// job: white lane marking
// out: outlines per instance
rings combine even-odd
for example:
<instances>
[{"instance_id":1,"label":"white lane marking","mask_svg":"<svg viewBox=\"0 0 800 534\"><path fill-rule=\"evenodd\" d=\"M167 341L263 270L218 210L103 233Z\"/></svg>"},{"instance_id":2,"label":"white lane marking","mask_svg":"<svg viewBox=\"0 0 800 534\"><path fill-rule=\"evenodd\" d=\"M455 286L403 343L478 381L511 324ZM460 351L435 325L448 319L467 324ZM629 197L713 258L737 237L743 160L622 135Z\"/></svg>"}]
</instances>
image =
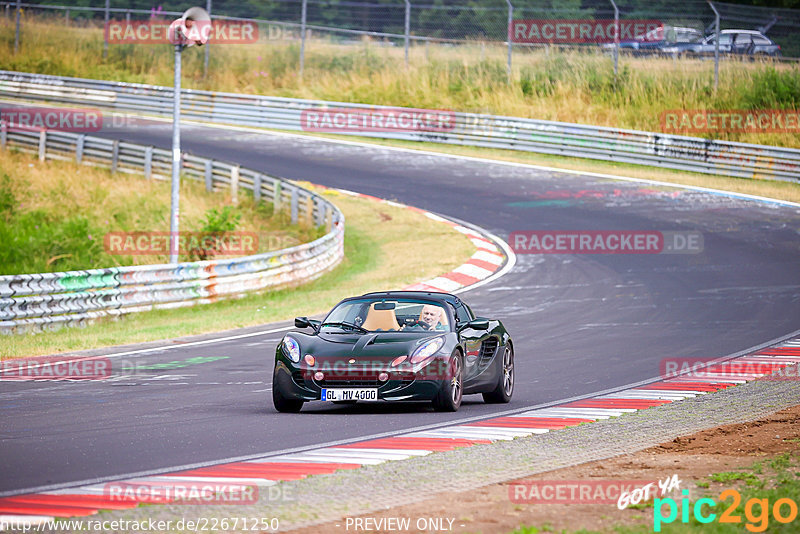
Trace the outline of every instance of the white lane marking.
<instances>
[{"instance_id":1,"label":"white lane marking","mask_svg":"<svg viewBox=\"0 0 800 534\"><path fill-rule=\"evenodd\" d=\"M550 429L540 428L525 428L513 427L491 426L490 428L495 428L500 431L517 430L521 430L528 434L541 434L548 433ZM464 427L473 428L475 426L470 425L463 425ZM486 427L478 427L481 428L488 428Z\"/></svg>"},{"instance_id":2,"label":"white lane marking","mask_svg":"<svg viewBox=\"0 0 800 534\"><path fill-rule=\"evenodd\" d=\"M173 349L204 345L245 338L261 335L290 330L294 326L288 326L279 328L255 332L205 340L167 345L145 349L141 349L107 354L101 354L74 358L64 354L64 358L68 358L70 362L74 362L100 358L112 358L137 354L144 354ZM31 370L37 368L44 364L30 365ZM9 369L0 366L0 375ZM46 363L51 366L57 362L52 361ZM12 359L6 361L16 361Z\"/></svg>"},{"instance_id":3,"label":"white lane marking","mask_svg":"<svg viewBox=\"0 0 800 534\"><path fill-rule=\"evenodd\" d=\"M387 459L396 458L405 458L415 456L426 456L433 451L422 449L399 449L367 448L349 447L345 448L333 447L326 448L313 451L308 451L308 454L313 454L317 452L324 455L337 454L344 456L384 458L385 456Z\"/></svg>"},{"instance_id":4,"label":"white lane marking","mask_svg":"<svg viewBox=\"0 0 800 534\"><path fill-rule=\"evenodd\" d=\"M469 276L476 278L480 280L490 276L493 272L486 269L469 263L465 263L458 267L453 270L452 272L463 274Z\"/></svg>"},{"instance_id":5,"label":"white lane marking","mask_svg":"<svg viewBox=\"0 0 800 534\"><path fill-rule=\"evenodd\" d=\"M673 392L658 391L646 392L640 391L636 392L630 391L632 392L624 392L609 394L595 398L604 399L614 398L623 399L650 400L683 400L687 398L692 398L696 396L696 394L677 394Z\"/></svg>"},{"instance_id":6,"label":"white lane marking","mask_svg":"<svg viewBox=\"0 0 800 534\"><path fill-rule=\"evenodd\" d=\"M425 210L424 215L427 217L435 221L445 223L452 224L452 222L440 216L430 212L426 211Z\"/></svg>"},{"instance_id":7,"label":"white lane marking","mask_svg":"<svg viewBox=\"0 0 800 534\"><path fill-rule=\"evenodd\" d=\"M669 383L674 384L679 384L683 382L694 383L723 384L741 384L746 383L749 379L738 378L734 378L726 375L722 375L717 377L710 377L706 373L704 377L690 376L692 377L678 377L669 379Z\"/></svg>"},{"instance_id":8,"label":"white lane marking","mask_svg":"<svg viewBox=\"0 0 800 534\"><path fill-rule=\"evenodd\" d=\"M637 390L638 391L652 392L653 393L664 392L670 394L693 395L704 395L710 393L706 391L690 390L683 390L663 389L665 390L657 389L650 389L652 390L645 389Z\"/></svg>"},{"instance_id":9,"label":"white lane marking","mask_svg":"<svg viewBox=\"0 0 800 534\"><path fill-rule=\"evenodd\" d=\"M365 465L377 465L383 463L388 460L384 459L347 457L336 455L306 455L306 453L300 453L296 454L285 455L274 457L272 458L279 461L297 461L302 462L311 461L329 463L347 463Z\"/></svg>"},{"instance_id":10,"label":"white lane marking","mask_svg":"<svg viewBox=\"0 0 800 534\"><path fill-rule=\"evenodd\" d=\"M491 264L498 265L502 264L504 259L502 255L496 254L486 251L482 250L478 250L472 257L471 259L481 260Z\"/></svg>"},{"instance_id":11,"label":"white lane marking","mask_svg":"<svg viewBox=\"0 0 800 534\"><path fill-rule=\"evenodd\" d=\"M431 280L423 282L422 283L436 288L444 291L445 292L453 292L458 289L463 287L463 284L449 279L442 276L440 276Z\"/></svg>"},{"instance_id":12,"label":"white lane marking","mask_svg":"<svg viewBox=\"0 0 800 534\"><path fill-rule=\"evenodd\" d=\"M133 479L124 481L121 483L138 482L152 482L156 483L161 482L173 482L192 483L197 482L201 483L230 484L255 485L267 487L277 484L276 480L252 477L252 475L239 477L208 477L192 476L173 475L161 477L150 477L139 479Z\"/></svg>"},{"instance_id":13,"label":"white lane marking","mask_svg":"<svg viewBox=\"0 0 800 534\"><path fill-rule=\"evenodd\" d=\"M616 409L600 408L546 408L542 410L534 410L516 415L523 415L526 417L536 417L540 414L549 414L564 417L585 417L590 419L616 417L625 413Z\"/></svg>"},{"instance_id":14,"label":"white lane marking","mask_svg":"<svg viewBox=\"0 0 800 534\"><path fill-rule=\"evenodd\" d=\"M470 238L470 241L479 249L486 250L494 252L498 252L497 247L489 241L481 238Z\"/></svg>"},{"instance_id":15,"label":"white lane marking","mask_svg":"<svg viewBox=\"0 0 800 534\"><path fill-rule=\"evenodd\" d=\"M478 435L472 432L466 430L462 432L450 432L428 431L408 434L408 437L433 438L441 438L452 439L456 438L493 441L498 440L513 440L515 436L511 436L507 434L496 433L491 435L485 434Z\"/></svg>"},{"instance_id":16,"label":"white lane marking","mask_svg":"<svg viewBox=\"0 0 800 534\"><path fill-rule=\"evenodd\" d=\"M449 427L441 429L424 431L407 434L407 436L430 437L455 438L478 439L487 439L491 440L500 439L512 439L516 437L525 436L529 433L522 431L509 432L495 429L494 427L474 427L466 428L459 426L454 427Z\"/></svg>"}]
</instances>

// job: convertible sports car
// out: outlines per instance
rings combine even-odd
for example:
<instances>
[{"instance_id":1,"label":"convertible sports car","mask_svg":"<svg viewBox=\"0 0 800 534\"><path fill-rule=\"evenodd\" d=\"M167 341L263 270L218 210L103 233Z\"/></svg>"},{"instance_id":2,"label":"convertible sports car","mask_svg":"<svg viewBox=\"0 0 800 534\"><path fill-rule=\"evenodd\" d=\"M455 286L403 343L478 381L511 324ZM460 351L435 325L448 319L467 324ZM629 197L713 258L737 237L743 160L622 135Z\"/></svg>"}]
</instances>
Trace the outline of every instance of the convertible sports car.
<instances>
[{"instance_id":1,"label":"convertible sports car","mask_svg":"<svg viewBox=\"0 0 800 534\"><path fill-rule=\"evenodd\" d=\"M306 401L348 403L363 401L431 401L438 411L457 411L464 395L482 393L485 402L506 403L510 401L514 385L514 356L512 340L500 321L476 317L468 306L455 295L431 292L392 291L371 293L343 300L321 321L300 317L294 320L298 329L312 329L311 333L289 332L276 348L272 390L274 407L280 412L299 412Z\"/></svg>"}]
</instances>

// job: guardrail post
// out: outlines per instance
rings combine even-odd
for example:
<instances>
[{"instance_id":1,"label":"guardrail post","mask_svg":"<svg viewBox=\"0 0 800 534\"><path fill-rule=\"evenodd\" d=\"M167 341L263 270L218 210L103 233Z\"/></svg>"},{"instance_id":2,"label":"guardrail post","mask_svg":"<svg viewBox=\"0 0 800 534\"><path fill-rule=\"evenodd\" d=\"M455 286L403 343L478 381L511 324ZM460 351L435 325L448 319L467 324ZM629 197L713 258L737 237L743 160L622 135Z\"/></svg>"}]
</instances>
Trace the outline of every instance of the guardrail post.
<instances>
[{"instance_id":1,"label":"guardrail post","mask_svg":"<svg viewBox=\"0 0 800 534\"><path fill-rule=\"evenodd\" d=\"M119 155L119 144L120 144L119 140L115 140L112 144L111 165L111 173L116 175L118 165Z\"/></svg>"},{"instance_id":2,"label":"guardrail post","mask_svg":"<svg viewBox=\"0 0 800 534\"><path fill-rule=\"evenodd\" d=\"M613 0L609 0L614 10L614 25L615 29L614 46L614 72L615 82L616 84L618 73L619 44L619 10L615 1Z\"/></svg>"},{"instance_id":3,"label":"guardrail post","mask_svg":"<svg viewBox=\"0 0 800 534\"><path fill-rule=\"evenodd\" d=\"M327 218L328 206L326 202L320 202L318 217L316 222L316 226L320 226L326 223Z\"/></svg>"},{"instance_id":4,"label":"guardrail post","mask_svg":"<svg viewBox=\"0 0 800 534\"><path fill-rule=\"evenodd\" d=\"M40 132L39 143L39 149L38 153L40 161L46 161L46 145L47 133L45 129Z\"/></svg>"},{"instance_id":5,"label":"guardrail post","mask_svg":"<svg viewBox=\"0 0 800 534\"><path fill-rule=\"evenodd\" d=\"M232 167L231 172L231 198L234 205L238 204L238 191L239 173L240 167L237 165Z\"/></svg>"},{"instance_id":6,"label":"guardrail post","mask_svg":"<svg viewBox=\"0 0 800 534\"><path fill-rule=\"evenodd\" d=\"M21 1L17 0L16 5L16 16L15 31L14 52L15 54L19 51L20 35L21 11Z\"/></svg>"},{"instance_id":7,"label":"guardrail post","mask_svg":"<svg viewBox=\"0 0 800 534\"><path fill-rule=\"evenodd\" d=\"M205 163L204 175L205 181L205 187L207 192L213 192L213 160L206 160Z\"/></svg>"},{"instance_id":8,"label":"guardrail post","mask_svg":"<svg viewBox=\"0 0 800 534\"><path fill-rule=\"evenodd\" d=\"M131 13L130 11L126 11L126 26L128 26L129 28L131 17Z\"/></svg>"},{"instance_id":9,"label":"guardrail post","mask_svg":"<svg viewBox=\"0 0 800 534\"><path fill-rule=\"evenodd\" d=\"M326 216L325 223L327 231L330 232L333 228L334 217L333 216L333 210L328 210L326 204Z\"/></svg>"},{"instance_id":10,"label":"guardrail post","mask_svg":"<svg viewBox=\"0 0 800 534\"><path fill-rule=\"evenodd\" d=\"M80 164L82 163L85 141L86 136L87 135L83 134L78 136L76 144L76 163Z\"/></svg>"},{"instance_id":11,"label":"guardrail post","mask_svg":"<svg viewBox=\"0 0 800 534\"><path fill-rule=\"evenodd\" d=\"M203 77L206 78L208 73L210 50L210 44L206 43L204 47L204 56L203 73ZM207 0L206 9L207 13L210 15L212 11L212 0Z\"/></svg>"},{"instance_id":12,"label":"guardrail post","mask_svg":"<svg viewBox=\"0 0 800 534\"><path fill-rule=\"evenodd\" d=\"M258 172L254 177L253 190L254 200L257 204L260 201L261 197L262 175Z\"/></svg>"},{"instance_id":13,"label":"guardrail post","mask_svg":"<svg viewBox=\"0 0 800 534\"><path fill-rule=\"evenodd\" d=\"M7 145L7 124L3 121L4 122L0 122L0 148L1 148L5 149Z\"/></svg>"},{"instance_id":14,"label":"guardrail post","mask_svg":"<svg viewBox=\"0 0 800 534\"><path fill-rule=\"evenodd\" d=\"M712 2L708 0L708 3L715 15L715 48L714 61L715 65L714 70L714 91L716 92L718 88L719 74L719 54L720 32L720 16L718 11Z\"/></svg>"},{"instance_id":15,"label":"guardrail post","mask_svg":"<svg viewBox=\"0 0 800 534\"><path fill-rule=\"evenodd\" d=\"M307 0L302 0L301 17L301 43L299 63L299 78L302 78L304 69L304 56L305 52L306 32L307 10Z\"/></svg>"},{"instance_id":16,"label":"guardrail post","mask_svg":"<svg viewBox=\"0 0 800 534\"><path fill-rule=\"evenodd\" d=\"M405 0L405 15L404 38L405 64L407 68L409 65L409 51L410 29L410 11L411 7L410 0Z\"/></svg>"},{"instance_id":17,"label":"guardrail post","mask_svg":"<svg viewBox=\"0 0 800 534\"><path fill-rule=\"evenodd\" d=\"M67 9L65 11L65 27L68 27L70 22L70 11L71 10Z\"/></svg>"},{"instance_id":18,"label":"guardrail post","mask_svg":"<svg viewBox=\"0 0 800 534\"><path fill-rule=\"evenodd\" d=\"M296 187L293 187L291 193L291 223L295 225L298 221L298 192Z\"/></svg>"},{"instance_id":19,"label":"guardrail post","mask_svg":"<svg viewBox=\"0 0 800 534\"><path fill-rule=\"evenodd\" d=\"M280 180L275 180L274 184L273 201L273 213L280 213L282 205L282 184Z\"/></svg>"},{"instance_id":20,"label":"guardrail post","mask_svg":"<svg viewBox=\"0 0 800 534\"><path fill-rule=\"evenodd\" d=\"M507 42L508 43L507 60L507 80L510 84L512 76L512 51L513 29L513 14L514 8L510 0L506 0L508 8Z\"/></svg>"},{"instance_id":21,"label":"guardrail post","mask_svg":"<svg viewBox=\"0 0 800 534\"><path fill-rule=\"evenodd\" d=\"M152 164L153 146L146 146L144 154L144 172L145 178L149 180L152 179Z\"/></svg>"},{"instance_id":22,"label":"guardrail post","mask_svg":"<svg viewBox=\"0 0 800 534\"><path fill-rule=\"evenodd\" d=\"M309 226L313 226L314 197L311 195L306 196L305 209L306 207L305 214L305 221Z\"/></svg>"},{"instance_id":23,"label":"guardrail post","mask_svg":"<svg viewBox=\"0 0 800 534\"><path fill-rule=\"evenodd\" d=\"M108 29L110 17L110 0L105 0L104 21L104 28L103 33L104 37L103 52L103 58L106 59L108 55Z\"/></svg>"}]
</instances>

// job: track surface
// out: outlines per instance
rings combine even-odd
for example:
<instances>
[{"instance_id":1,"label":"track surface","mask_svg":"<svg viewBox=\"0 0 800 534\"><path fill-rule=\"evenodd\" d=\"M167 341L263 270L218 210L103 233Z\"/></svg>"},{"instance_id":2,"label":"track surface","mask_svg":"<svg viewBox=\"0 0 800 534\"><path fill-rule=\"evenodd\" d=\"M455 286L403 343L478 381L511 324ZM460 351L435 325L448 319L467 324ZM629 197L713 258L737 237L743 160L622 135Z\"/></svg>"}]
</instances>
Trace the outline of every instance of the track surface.
<instances>
[{"instance_id":1,"label":"track surface","mask_svg":"<svg viewBox=\"0 0 800 534\"><path fill-rule=\"evenodd\" d=\"M686 230L703 232L705 251L694 255L519 255L515 270L494 282L462 295L478 314L502 318L517 346L517 385L511 406L484 406L479 397L468 397L457 414L434 414L427 405L358 405L354 407L307 405L299 415L276 414L270 402L271 367L274 348L282 332L205 345L174 348L113 359L115 367L182 361L198 357L224 358L169 370L149 370L100 382L0 382L0 492L114 476L364 436L562 399L657 376L661 359L679 357L713 358L737 351L796 330L800 314L800 210L700 192L383 149L187 125L182 129L183 149L286 177L388 198L471 222L504 237L514 230ZM170 125L152 123L122 131L106 131L104 135L169 148ZM265 330L289 324L266 325Z\"/></svg>"}]
</instances>

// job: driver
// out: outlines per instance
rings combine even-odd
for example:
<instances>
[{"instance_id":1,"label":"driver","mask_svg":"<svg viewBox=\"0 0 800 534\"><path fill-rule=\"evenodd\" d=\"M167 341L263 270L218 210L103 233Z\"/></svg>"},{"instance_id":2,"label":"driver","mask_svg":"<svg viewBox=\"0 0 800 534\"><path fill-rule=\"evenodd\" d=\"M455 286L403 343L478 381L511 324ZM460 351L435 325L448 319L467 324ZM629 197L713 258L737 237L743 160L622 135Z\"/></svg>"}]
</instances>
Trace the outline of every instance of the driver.
<instances>
[{"instance_id":1,"label":"driver","mask_svg":"<svg viewBox=\"0 0 800 534\"><path fill-rule=\"evenodd\" d=\"M445 330L444 326L440 324L441 320L441 316L444 311L441 307L433 305L424 305L421 311L419 320L406 326L411 328L420 327L425 330Z\"/></svg>"}]
</instances>

